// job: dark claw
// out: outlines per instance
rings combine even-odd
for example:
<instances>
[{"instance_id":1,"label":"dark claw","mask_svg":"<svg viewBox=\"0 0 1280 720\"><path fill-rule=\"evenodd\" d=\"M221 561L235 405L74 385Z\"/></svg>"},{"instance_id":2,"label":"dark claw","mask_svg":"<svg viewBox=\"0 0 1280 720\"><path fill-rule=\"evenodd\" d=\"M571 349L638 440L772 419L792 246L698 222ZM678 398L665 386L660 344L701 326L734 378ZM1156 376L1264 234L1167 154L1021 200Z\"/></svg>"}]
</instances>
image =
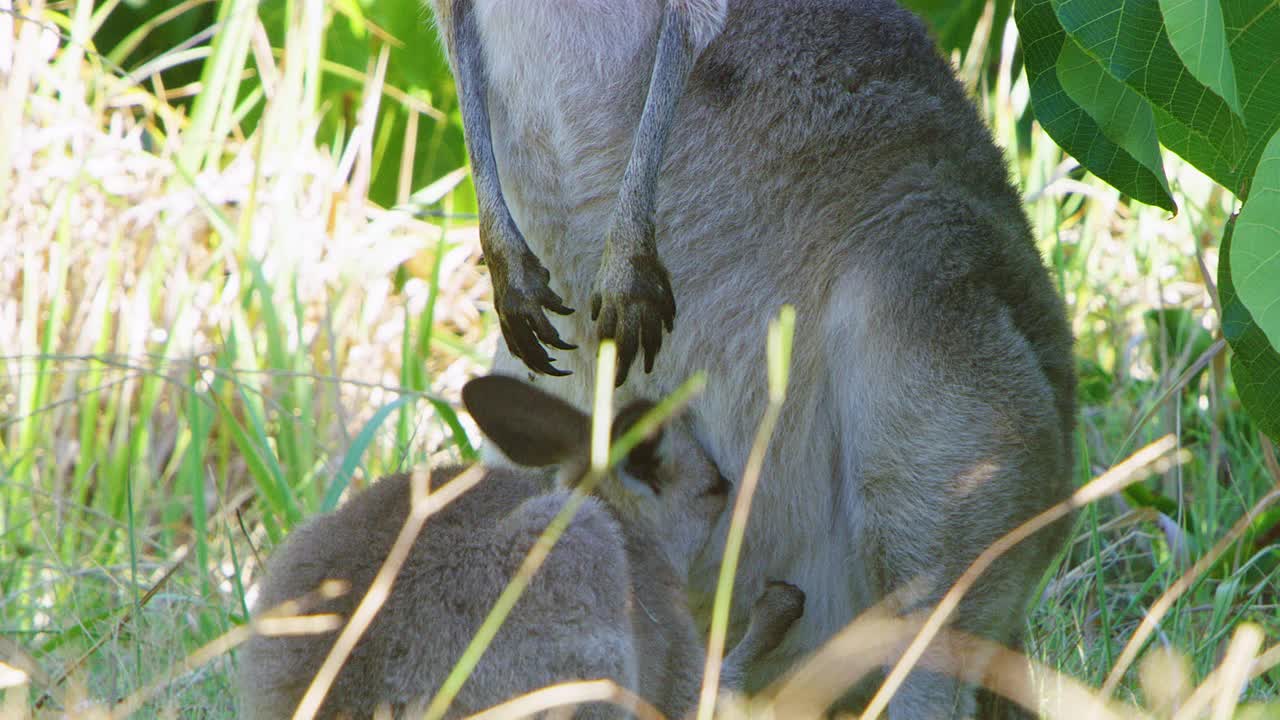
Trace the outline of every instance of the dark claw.
<instances>
[{"instance_id":1,"label":"dark claw","mask_svg":"<svg viewBox=\"0 0 1280 720\"><path fill-rule=\"evenodd\" d=\"M544 280L544 284L538 295L538 304L543 308L560 315L569 315L575 311L564 304L563 299L546 285Z\"/></svg>"},{"instance_id":2,"label":"dark claw","mask_svg":"<svg viewBox=\"0 0 1280 720\"><path fill-rule=\"evenodd\" d=\"M570 351L578 349L577 345L561 339L558 335L547 338L539 334L539 339L545 344L559 350Z\"/></svg>"},{"instance_id":3,"label":"dark claw","mask_svg":"<svg viewBox=\"0 0 1280 720\"><path fill-rule=\"evenodd\" d=\"M651 373L654 363L662 344L662 328L652 323L643 324L642 343L644 358L644 366L646 375Z\"/></svg>"},{"instance_id":4,"label":"dark claw","mask_svg":"<svg viewBox=\"0 0 1280 720\"><path fill-rule=\"evenodd\" d=\"M625 381L636 355L638 333L631 327L631 323L624 323L620 337L616 338L618 346L618 357L617 374L614 386L621 386Z\"/></svg>"},{"instance_id":5,"label":"dark claw","mask_svg":"<svg viewBox=\"0 0 1280 720\"><path fill-rule=\"evenodd\" d=\"M523 360L519 349L515 341L515 337L511 331L507 321L499 314L499 318L500 334L504 341L510 353L514 356Z\"/></svg>"},{"instance_id":6,"label":"dark claw","mask_svg":"<svg viewBox=\"0 0 1280 720\"><path fill-rule=\"evenodd\" d=\"M559 315L565 316L573 314L575 310L563 304L562 300L558 296L554 296L554 299L543 303L543 305L546 309Z\"/></svg>"},{"instance_id":7,"label":"dark claw","mask_svg":"<svg viewBox=\"0 0 1280 720\"><path fill-rule=\"evenodd\" d=\"M563 299L549 287L550 273L526 248L519 256L500 263L495 261L490 266L495 296L495 303L501 331L510 353L522 361L534 372L554 376L570 375L570 371L557 369L546 349L575 350L577 346L562 339L545 314L549 311L561 315L571 314L574 310L565 305ZM510 231L519 240L518 233L513 227Z\"/></svg>"},{"instance_id":8,"label":"dark claw","mask_svg":"<svg viewBox=\"0 0 1280 720\"><path fill-rule=\"evenodd\" d=\"M539 342L527 320L517 317L513 324L500 320L500 329L511 353L537 373L558 377L569 375L570 371L562 370L555 367L551 358Z\"/></svg>"},{"instance_id":9,"label":"dark claw","mask_svg":"<svg viewBox=\"0 0 1280 720\"><path fill-rule=\"evenodd\" d=\"M560 350L575 350L577 346L561 339L556 329L543 314L537 313L530 318L532 325L532 331L534 335L543 345L547 345Z\"/></svg>"},{"instance_id":10,"label":"dark claw","mask_svg":"<svg viewBox=\"0 0 1280 720\"><path fill-rule=\"evenodd\" d=\"M667 332L672 332L674 325L674 320L676 309L673 291L670 282L669 276L664 272L661 277L664 297L663 320L663 324Z\"/></svg>"},{"instance_id":11,"label":"dark claw","mask_svg":"<svg viewBox=\"0 0 1280 720\"><path fill-rule=\"evenodd\" d=\"M656 256L642 254L630 258L622 264L615 258L602 260L601 276L597 280L597 290L591 297L591 320L596 323L598 338L615 340L618 350L616 385L622 385L628 376L630 368L642 355L646 374L652 372L662 346L664 330L671 331L674 326L675 303L669 275Z\"/></svg>"},{"instance_id":12,"label":"dark claw","mask_svg":"<svg viewBox=\"0 0 1280 720\"><path fill-rule=\"evenodd\" d=\"M549 374L554 371L549 355L536 341L529 330L527 323L521 320L517 319L516 323L520 328L517 338L521 359L538 373Z\"/></svg>"}]
</instances>

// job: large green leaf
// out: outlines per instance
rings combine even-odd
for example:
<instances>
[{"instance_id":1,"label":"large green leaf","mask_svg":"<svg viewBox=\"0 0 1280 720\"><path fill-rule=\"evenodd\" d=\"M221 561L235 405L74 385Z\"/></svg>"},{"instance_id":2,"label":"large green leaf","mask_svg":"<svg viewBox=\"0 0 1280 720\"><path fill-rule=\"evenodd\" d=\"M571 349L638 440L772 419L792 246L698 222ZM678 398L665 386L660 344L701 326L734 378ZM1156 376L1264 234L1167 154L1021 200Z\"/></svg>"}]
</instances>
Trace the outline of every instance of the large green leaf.
<instances>
[{"instance_id":1,"label":"large green leaf","mask_svg":"<svg viewBox=\"0 0 1280 720\"><path fill-rule=\"evenodd\" d=\"M1257 324L1269 339L1273 349L1280 348L1280 131L1267 144L1252 181L1249 198L1240 211L1236 225L1234 241L1230 249L1230 262L1234 270L1233 277L1236 291Z\"/></svg>"},{"instance_id":2,"label":"large green leaf","mask_svg":"<svg viewBox=\"0 0 1280 720\"><path fill-rule=\"evenodd\" d=\"M1064 31L1113 76L1139 93L1164 112L1162 119L1182 125L1189 142L1211 146L1232 167L1236 167L1246 148L1246 137L1243 123L1223 98L1201 83L1183 63L1168 38L1158 0L1051 0ZM1168 131L1182 137L1176 127Z\"/></svg>"},{"instance_id":3,"label":"large green leaf","mask_svg":"<svg viewBox=\"0 0 1280 720\"><path fill-rule=\"evenodd\" d=\"M1156 172L1142 162L1129 150L1108 138L1098 123L1063 87L1057 65L1068 39L1053 8L1052 0L1021 0L1015 5L1014 14L1021 38L1035 115L1048 134L1089 170L1124 192L1143 202L1171 210L1175 209L1162 172ZM1099 69L1090 74L1100 83L1119 85ZM1149 156L1149 150L1143 150L1140 155Z\"/></svg>"},{"instance_id":4,"label":"large green leaf","mask_svg":"<svg viewBox=\"0 0 1280 720\"><path fill-rule=\"evenodd\" d=\"M1105 137L1124 149L1155 176L1167 193L1168 187L1161 160L1154 116L1150 104L1134 91L1110 77L1078 44L1068 38L1063 44L1056 65L1058 79L1067 95L1095 121Z\"/></svg>"},{"instance_id":5,"label":"large green leaf","mask_svg":"<svg viewBox=\"0 0 1280 720\"><path fill-rule=\"evenodd\" d=\"M1241 93L1248 133L1246 151L1237 171L1234 183L1221 182L1244 200L1248 194L1248 180L1252 177L1267 143L1280 128L1280 3L1273 0L1223 0L1222 4L1234 67ZM1188 157L1195 164L1203 169L1195 159Z\"/></svg>"},{"instance_id":6,"label":"large green leaf","mask_svg":"<svg viewBox=\"0 0 1280 720\"><path fill-rule=\"evenodd\" d=\"M1205 141L1192 134L1183 123L1157 108L1158 130L1162 143L1243 199L1247 196L1251 177L1267 142L1280 126L1280 4L1270 0L1223 0L1220 4L1224 17L1227 38L1247 130L1238 160L1234 160L1219 144Z\"/></svg>"},{"instance_id":7,"label":"large green leaf","mask_svg":"<svg viewBox=\"0 0 1280 720\"><path fill-rule=\"evenodd\" d=\"M1222 324L1223 332L1232 348L1231 370L1238 395L1251 417L1261 430L1275 440L1280 441L1280 372L1280 357L1237 294L1233 279L1232 254L1233 236L1238 216L1227 223L1222 245L1218 275L1219 296L1223 313Z\"/></svg>"},{"instance_id":8,"label":"large green leaf","mask_svg":"<svg viewBox=\"0 0 1280 720\"><path fill-rule=\"evenodd\" d=\"M1170 43L1194 77L1224 100L1236 115L1244 117L1238 94L1234 69L1229 51L1222 8L1219 0L1158 0Z\"/></svg>"}]
</instances>

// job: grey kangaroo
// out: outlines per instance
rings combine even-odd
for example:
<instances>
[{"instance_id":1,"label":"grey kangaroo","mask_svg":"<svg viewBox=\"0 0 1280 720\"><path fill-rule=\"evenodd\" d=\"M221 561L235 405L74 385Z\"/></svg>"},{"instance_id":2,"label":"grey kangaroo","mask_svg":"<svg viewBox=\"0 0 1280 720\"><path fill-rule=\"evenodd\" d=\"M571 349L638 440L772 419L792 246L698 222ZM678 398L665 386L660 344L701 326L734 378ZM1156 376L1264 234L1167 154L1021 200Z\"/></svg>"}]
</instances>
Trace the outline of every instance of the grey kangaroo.
<instances>
[{"instance_id":1,"label":"grey kangaroo","mask_svg":"<svg viewBox=\"0 0 1280 720\"><path fill-rule=\"evenodd\" d=\"M798 311L790 395L763 474L736 587L740 602L755 597L769 577L785 576L807 591L809 609L782 646L750 667L749 687L765 684L874 602L916 578L929 578L928 591L908 611L935 601L980 549L1070 490L1075 390L1070 331L999 150L919 20L889 0L431 0L455 72L480 212L480 231L504 339L494 368L536 371L538 385L581 405L591 395L595 341L603 336L618 341L622 393L661 397L696 369L708 370L710 385L693 407L698 442L730 478L741 474L765 400L763 337L767 320L785 302ZM1017 646L1031 589L1065 536L1061 524L1008 555L967 598L954 619L958 628ZM889 709L892 718L960 717L975 712L974 691L952 678L919 673L910 678ZM707 618L710 573L696 572L690 589L701 621ZM695 568L715 567L719 543L698 557ZM733 625L745 629L749 603L738 602ZM646 373L627 372L641 355Z\"/></svg>"},{"instance_id":2,"label":"grey kangaroo","mask_svg":"<svg viewBox=\"0 0 1280 720\"><path fill-rule=\"evenodd\" d=\"M683 593L691 558L705 543L726 505L730 485L683 430L673 426L640 443L582 506L451 707L450 717L460 717L556 682L608 678L636 692L670 717L680 718L697 703L705 654ZM482 429L509 457L530 466L560 465L561 490L543 491L549 475L534 469L491 469L478 485L427 520L385 603L333 684L320 717L369 717L384 704L405 717L419 717L531 547L568 498L568 489L584 475L590 418L564 402L510 377L491 376L471 381L463 389L464 402ZM328 578L347 581L352 591L316 610L348 616L367 590L409 512L409 475L384 478L331 514L315 518L293 532L271 558L256 606L264 610L312 591ZM295 636L254 636L242 655L241 686L245 713L254 718L289 718L333 643L336 633ZM804 594L786 583L770 583L754 605L749 630L724 663L726 688L740 687L745 663L775 647L803 610ZM630 427L649 406L638 402L620 412L614 424L615 436ZM619 717L616 706L587 706L581 717ZM456 466L432 472L435 487L460 473Z\"/></svg>"}]
</instances>

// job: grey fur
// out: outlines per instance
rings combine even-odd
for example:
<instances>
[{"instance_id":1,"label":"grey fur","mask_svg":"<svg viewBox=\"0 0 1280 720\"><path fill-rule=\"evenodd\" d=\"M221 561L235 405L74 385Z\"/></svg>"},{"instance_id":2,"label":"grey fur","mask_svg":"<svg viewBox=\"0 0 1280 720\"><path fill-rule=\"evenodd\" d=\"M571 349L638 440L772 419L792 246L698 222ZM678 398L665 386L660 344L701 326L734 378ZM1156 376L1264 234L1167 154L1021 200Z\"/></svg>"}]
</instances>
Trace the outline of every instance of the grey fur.
<instances>
[{"instance_id":1,"label":"grey fur","mask_svg":"<svg viewBox=\"0 0 1280 720\"><path fill-rule=\"evenodd\" d=\"M728 488L721 476L682 429L672 427L633 450L621 470L602 480L596 496L584 503L451 707L450 717L473 713L540 687L569 680L608 678L636 691L671 717L680 717L696 703L705 654L683 592L691 557L704 544L727 502ZM545 491L549 476L537 470L492 468L478 485L428 520L381 609L333 684L319 717L369 717L380 705L390 705L398 716L417 716L425 707L538 537L570 496L568 490ZM272 556L256 606L264 610L308 593L328 578L348 581L351 591L313 610L349 616L363 596L410 511L409 475L385 477L331 514L317 517L297 528ZM492 376L473 381L464 392L469 409L496 444L513 454L580 469L588 440L589 418L566 404L514 379ZM331 633L299 636L255 636L242 652L240 684L246 716L263 719L290 717L337 635ZM762 593L751 618L752 629L726 660L725 679L731 688L756 655L773 649L803 610L804 593L784 583L773 583ZM434 470L431 481L436 488L463 470L457 467ZM581 717L617 717L616 707L581 708ZM628 426L639 414L623 412L617 423ZM664 526L675 521L682 529L669 533Z\"/></svg>"},{"instance_id":2,"label":"grey fur","mask_svg":"<svg viewBox=\"0 0 1280 720\"><path fill-rule=\"evenodd\" d=\"M918 20L887 0L454 0L472 7L485 80L460 73L464 106L479 86L490 110L489 128L466 127L490 135L500 188L478 181L479 194L498 192L568 306L583 307L627 259L609 247L637 208L652 208L653 238L680 316L650 374L633 373L621 393L659 398L696 370L709 371L709 385L694 407L699 442L730 478L740 475L765 402L763 340L766 322L784 302L798 308L791 391L765 467L737 586L740 601L756 595L768 577L787 576L808 593L807 613L781 647L751 668L749 686L765 684L889 591L920 575L932 581L921 606L938 597L982 547L1064 495L1071 488L1074 387L1070 334L1061 302L1047 276L1000 152ZM1031 588L1063 540L1065 524L1028 542L990 571L958 611L958 627L1014 645ZM655 78L655 68L678 66L658 52L665 20L680 12L694 20L693 66L666 136L656 187L626 184L637 157L651 159L654 136L637 131L655 111L654 87L679 87L679 77ZM892 718L957 717L974 709L972 693L953 681L921 674L910 679L889 711ZM591 395L596 327L581 315L554 319L558 336L586 345L558 360L571 377L538 379L539 385L582 405ZM718 546L700 556L691 589L701 621L706 619ZM516 334L494 364L508 373L539 365ZM639 327L653 326L654 292L645 289L631 304L649 314ZM437 0L434 8L446 39L453 33L448 8ZM621 347L653 346L644 329ZM496 292L512 292L495 273Z\"/></svg>"}]
</instances>

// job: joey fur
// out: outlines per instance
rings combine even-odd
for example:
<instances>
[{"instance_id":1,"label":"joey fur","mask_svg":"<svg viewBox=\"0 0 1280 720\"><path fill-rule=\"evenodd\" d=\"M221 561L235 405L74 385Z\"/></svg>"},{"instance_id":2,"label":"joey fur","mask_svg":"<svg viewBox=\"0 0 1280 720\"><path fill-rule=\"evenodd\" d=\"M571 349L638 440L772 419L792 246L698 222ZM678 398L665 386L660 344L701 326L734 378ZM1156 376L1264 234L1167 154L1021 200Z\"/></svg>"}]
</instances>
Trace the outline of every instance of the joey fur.
<instances>
[{"instance_id":1,"label":"joey fur","mask_svg":"<svg viewBox=\"0 0 1280 720\"><path fill-rule=\"evenodd\" d=\"M548 557L450 709L450 718L473 713L533 690L559 682L608 678L638 693L670 717L681 717L696 704L705 654L682 590L692 557L703 546L727 503L729 485L681 427L670 427L635 447L617 471L602 479ZM428 519L380 610L333 684L319 717L368 717L385 704L401 717L419 717L540 534L562 507L585 470L590 418L559 400L511 377L491 376L468 383L463 398L481 428L508 455L532 466L561 465L559 489L548 491L549 470L494 468L472 489ZM256 606L262 611L312 591L328 578L347 581L350 592L313 610L348 617L366 592L408 514L411 504L409 475L385 477L335 511L297 527L271 558ZM254 636L241 657L241 687L245 714L260 719L290 717L337 635L330 633L288 637ZM751 629L724 662L726 688L740 687L744 664L774 647L803 610L804 594L786 583L771 583L753 606ZM621 411L614 425L616 435L634 423L649 405L638 402ZM620 709L604 705L580 708L579 717L619 717ZM463 471L462 467L433 470L432 485L437 488Z\"/></svg>"},{"instance_id":2,"label":"joey fur","mask_svg":"<svg viewBox=\"0 0 1280 720\"><path fill-rule=\"evenodd\" d=\"M748 602L770 577L787 577L806 591L809 608L780 648L749 667L749 687L766 684L880 598L918 577L929 578L926 594L904 612L933 603L983 547L1069 492L1075 407L1070 333L1064 310L1039 255L1001 153L919 20L888 0L431 0L456 75L480 208L481 240L490 266L504 339L494 366L504 372L536 371L539 386L582 406L591 396L597 338L617 338L622 396L663 397L694 371L708 371L709 385L693 407L698 442L729 477L739 477L766 401L763 339L767 322L785 302L798 309L790 392L764 468L737 581L734 628L746 628ZM1029 593L1064 537L1064 523L1023 543L985 575L954 616L957 628L1017 646ZM962 717L975 711L974 692L955 680L917 672L888 709L893 719ZM722 548L715 544L698 557L691 590L700 621L708 619L711 581ZM641 356L649 372L627 371Z\"/></svg>"}]
</instances>

